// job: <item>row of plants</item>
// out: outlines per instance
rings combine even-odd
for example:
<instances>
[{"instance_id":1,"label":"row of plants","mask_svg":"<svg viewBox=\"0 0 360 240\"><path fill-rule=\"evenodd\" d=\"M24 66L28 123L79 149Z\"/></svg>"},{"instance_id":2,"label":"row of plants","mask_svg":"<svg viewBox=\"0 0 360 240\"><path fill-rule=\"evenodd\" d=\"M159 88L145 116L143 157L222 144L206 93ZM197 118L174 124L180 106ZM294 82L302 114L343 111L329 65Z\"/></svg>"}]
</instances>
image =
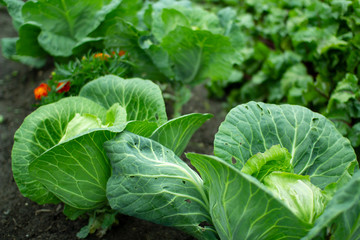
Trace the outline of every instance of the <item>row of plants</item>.
<instances>
[{"instance_id":1,"label":"row of plants","mask_svg":"<svg viewBox=\"0 0 360 240\"><path fill-rule=\"evenodd\" d=\"M16 133L12 156L12 166L15 181L24 196L40 204L64 202L64 214L73 220L83 215L89 215L89 224L78 233L78 237L85 237L96 230L102 235L115 222L118 212L182 230L200 239L355 239L359 236L360 196L358 164L353 146L358 146L357 121L358 102L356 28L356 1L207 1L206 8L187 1L162 0L154 2L137 0L71 1L67 0L37 1L3 0L19 33L19 38L2 39L3 54L9 58L40 67L52 56L57 63L49 81L33 90L40 107L27 117ZM181 108L191 96L191 87L205 82L211 94L221 97L226 96L230 105L251 100L304 105L324 114L334 122L304 107L292 105L275 105L258 102L249 102L232 108L215 136L214 155L185 154L197 171L193 170L179 158L193 134L212 115L196 113L181 116ZM163 97L170 91L173 99L174 118L168 120ZM223 4L239 4L231 8ZM351 141L341 135L350 136Z\"/></svg>"},{"instance_id":2,"label":"row of plants","mask_svg":"<svg viewBox=\"0 0 360 240\"><path fill-rule=\"evenodd\" d=\"M209 1L213 2L231 4L232 8L226 8L218 12L226 11L228 16L233 16L232 20L237 27L245 42L242 49L244 59L242 63L235 68L238 72L237 78L223 83L210 84L209 88L214 96L226 97L231 108L239 103L254 100L275 103L285 103L296 104L308 107L315 111L320 112L332 120L343 135L349 137L354 147L358 147L360 143L360 133L359 112L360 100L358 80L360 76L359 70L360 54L359 36L358 32L360 24L359 11L360 6L358 1L317 0L283 1L262 0L258 1L249 0L237 1Z\"/></svg>"},{"instance_id":3,"label":"row of plants","mask_svg":"<svg viewBox=\"0 0 360 240\"><path fill-rule=\"evenodd\" d=\"M214 143L214 155L187 153L187 157L200 174L194 171L179 157L183 152L193 133L212 116L208 114L193 113L168 120L161 91L156 84L144 79L124 79L110 75L91 81L82 88L78 97L68 97L57 102L40 107L27 117L16 133L12 156L12 165L14 178L22 194L39 204L64 202L64 214L73 220L84 214L89 215L89 224L78 233L78 237L84 237L98 228L102 234L116 221L116 214L121 213L180 229L199 239L326 239L330 236L335 239L353 239L359 236L360 176L355 153L348 139L342 136L333 124L323 116L300 106L268 104L253 102L237 106L231 110L217 132Z\"/></svg>"},{"instance_id":4,"label":"row of plants","mask_svg":"<svg viewBox=\"0 0 360 240\"><path fill-rule=\"evenodd\" d=\"M358 10L359 4L356 0L298 1L246 0L242 1L224 0L205 1L201 7L189 1L162 0L156 2L137 0L78 1L75 5L68 1L37 1L3 0L13 18L15 28L19 31L19 37L2 39L3 54L9 58L37 66L43 66L48 55L54 57L56 61L68 63L69 60L80 59L91 50L105 54L113 49L120 49L129 53L127 60L131 65L131 76L150 79L167 85L174 101L175 116L180 116L181 108L191 97L191 87L206 82L210 95L227 99L229 109L240 103L252 100L274 103L286 103L302 105L323 114L333 121L343 135L349 137L354 147L358 147L360 143L358 70L360 50L358 36L359 21Z\"/></svg>"}]
</instances>

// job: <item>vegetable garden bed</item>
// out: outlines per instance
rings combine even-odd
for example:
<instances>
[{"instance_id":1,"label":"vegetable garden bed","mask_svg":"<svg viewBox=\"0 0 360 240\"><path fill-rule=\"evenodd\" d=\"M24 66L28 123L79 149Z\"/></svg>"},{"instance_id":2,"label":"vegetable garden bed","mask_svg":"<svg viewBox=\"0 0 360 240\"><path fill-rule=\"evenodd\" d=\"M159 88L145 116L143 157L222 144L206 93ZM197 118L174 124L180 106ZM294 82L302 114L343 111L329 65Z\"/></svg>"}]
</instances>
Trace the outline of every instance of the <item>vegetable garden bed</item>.
<instances>
[{"instance_id":1,"label":"vegetable garden bed","mask_svg":"<svg viewBox=\"0 0 360 240\"><path fill-rule=\"evenodd\" d=\"M33 111L35 102L33 90L48 77L52 69L36 71L22 64L5 59L0 55L0 114L4 119L0 125L0 135L1 139L0 152L0 239L47 239L52 240L65 239L76 239L76 234L82 227L86 225L88 220L85 218L74 221L67 219L63 212L63 205L39 205L22 196L13 180L11 168L11 152L14 134L23 121L25 117ZM124 215L118 217L118 222L102 239L165 239L191 240L193 237L182 232L146 221ZM188 147L187 151L203 151L210 154L212 150L212 141L217 128L224 117L224 114L218 114L216 118L207 123L196 133ZM197 89L197 93L183 111L189 112L204 112L221 113L222 109L220 102L213 101L208 102L205 89L202 87ZM11 19L6 10L1 8L0 15L0 24L3 28L0 37L10 37L17 36L11 24ZM98 239L97 235L91 235L86 239Z\"/></svg>"},{"instance_id":2,"label":"vegetable garden bed","mask_svg":"<svg viewBox=\"0 0 360 240\"><path fill-rule=\"evenodd\" d=\"M340 0L316 1L228 0L199 2L183 0L136 1L124 0L78 1L74 6L70 0L34 1L0 0L0 5L6 6L18 35L8 26L0 36L2 52L5 57L42 70L36 70L2 59L0 100L1 158L1 217L3 238L60 239L67 238L146 239L313 239L357 239L360 231L360 175L357 157L360 147L360 93L358 81L360 76L359 13L359 2ZM0 21L10 27L10 18L2 7ZM219 100L210 100L208 94Z\"/></svg>"}]
</instances>

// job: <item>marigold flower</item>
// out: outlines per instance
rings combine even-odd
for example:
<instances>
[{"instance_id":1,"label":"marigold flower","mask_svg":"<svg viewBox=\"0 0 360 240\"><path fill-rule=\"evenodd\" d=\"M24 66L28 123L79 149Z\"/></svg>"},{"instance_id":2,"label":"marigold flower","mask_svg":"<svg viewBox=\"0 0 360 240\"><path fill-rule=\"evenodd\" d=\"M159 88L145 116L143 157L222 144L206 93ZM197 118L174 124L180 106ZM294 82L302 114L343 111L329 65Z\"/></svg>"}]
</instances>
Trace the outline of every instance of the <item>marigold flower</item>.
<instances>
[{"instance_id":1,"label":"marigold flower","mask_svg":"<svg viewBox=\"0 0 360 240\"><path fill-rule=\"evenodd\" d=\"M126 51L122 50L121 49L118 53L118 57L119 55L120 57L126 54ZM112 52L113 57L116 53L115 51L112 51Z\"/></svg>"},{"instance_id":2,"label":"marigold flower","mask_svg":"<svg viewBox=\"0 0 360 240\"><path fill-rule=\"evenodd\" d=\"M126 51L122 50L120 50L118 54L120 57L126 54Z\"/></svg>"},{"instance_id":3,"label":"marigold flower","mask_svg":"<svg viewBox=\"0 0 360 240\"><path fill-rule=\"evenodd\" d=\"M41 83L38 87L34 89L34 95L36 100L41 100L41 98L48 95L48 92L52 89L48 86L49 85L45 83Z\"/></svg>"},{"instance_id":4,"label":"marigold flower","mask_svg":"<svg viewBox=\"0 0 360 240\"><path fill-rule=\"evenodd\" d=\"M56 91L59 93L68 92L70 89L70 82L68 81L66 82L59 82L57 85Z\"/></svg>"},{"instance_id":5,"label":"marigold flower","mask_svg":"<svg viewBox=\"0 0 360 240\"><path fill-rule=\"evenodd\" d=\"M109 56L110 58L110 55L102 53L96 53L95 55L94 53L94 58L97 58L101 60L106 60L104 61L108 60Z\"/></svg>"}]
</instances>

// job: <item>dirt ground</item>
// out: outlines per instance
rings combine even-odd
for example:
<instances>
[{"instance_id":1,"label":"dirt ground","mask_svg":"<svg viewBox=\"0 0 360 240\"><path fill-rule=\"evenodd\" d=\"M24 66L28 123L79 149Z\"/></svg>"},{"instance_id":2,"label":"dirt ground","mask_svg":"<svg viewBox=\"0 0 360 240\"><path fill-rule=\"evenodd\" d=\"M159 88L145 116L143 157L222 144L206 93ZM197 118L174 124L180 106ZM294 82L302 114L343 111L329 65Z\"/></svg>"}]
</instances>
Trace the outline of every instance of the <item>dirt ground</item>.
<instances>
[{"instance_id":1,"label":"dirt ground","mask_svg":"<svg viewBox=\"0 0 360 240\"><path fill-rule=\"evenodd\" d=\"M86 218L74 221L68 220L62 212L63 205L38 205L25 198L20 194L12 176L11 165L11 151L13 143L13 137L16 130L21 124L24 118L34 110L33 106L34 102L33 90L38 84L46 79L52 67L43 70L35 70L18 63L7 60L0 56L0 240L43 239L51 240L76 239L76 233L88 223ZM186 152L193 152L211 154L214 135L225 115L222 111L220 102L206 100L206 92L203 87L198 87L190 103L185 106L184 113L203 112L213 113L216 117L207 122L193 137ZM102 239L123 239L132 240L136 239L177 240L193 239L192 237L171 228L165 227L124 215L117 216L118 222ZM13 37L17 35L12 26L11 20L4 8L0 8L0 38L7 37ZM96 235L91 235L86 239L98 239Z\"/></svg>"}]
</instances>

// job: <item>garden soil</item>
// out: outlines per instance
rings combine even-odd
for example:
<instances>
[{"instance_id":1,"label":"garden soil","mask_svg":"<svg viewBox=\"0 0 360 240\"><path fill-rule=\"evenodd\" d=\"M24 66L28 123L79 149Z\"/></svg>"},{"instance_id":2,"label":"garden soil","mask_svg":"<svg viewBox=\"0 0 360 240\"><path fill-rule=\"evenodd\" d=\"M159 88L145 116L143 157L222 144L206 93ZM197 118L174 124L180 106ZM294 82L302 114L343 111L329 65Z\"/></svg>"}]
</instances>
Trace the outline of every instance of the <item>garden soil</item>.
<instances>
[{"instance_id":1,"label":"garden soil","mask_svg":"<svg viewBox=\"0 0 360 240\"><path fill-rule=\"evenodd\" d=\"M62 213L63 205L39 205L23 197L20 193L13 178L11 168L11 151L14 139L13 137L16 130L22 123L25 117L33 111L35 102L33 94L33 89L48 77L52 69L51 66L41 70L32 69L21 64L7 60L0 56L0 240L40 239L45 240L67 240L76 239L76 233L88 223L86 217L72 222ZM225 115L222 110L221 103L207 99L206 90L201 86L194 89L195 93L189 103L184 107L184 113L196 112L211 113L216 116L205 124L193 137L186 152L193 152L211 154L214 136L221 121L223 121ZM136 239L157 240L193 239L193 237L171 228L162 226L124 215L117 215L117 223L101 239L121 239L132 240ZM4 8L0 8L0 38L7 37L16 37L17 33L13 29L11 19ZM85 239L99 239L95 234L91 234Z\"/></svg>"}]
</instances>

